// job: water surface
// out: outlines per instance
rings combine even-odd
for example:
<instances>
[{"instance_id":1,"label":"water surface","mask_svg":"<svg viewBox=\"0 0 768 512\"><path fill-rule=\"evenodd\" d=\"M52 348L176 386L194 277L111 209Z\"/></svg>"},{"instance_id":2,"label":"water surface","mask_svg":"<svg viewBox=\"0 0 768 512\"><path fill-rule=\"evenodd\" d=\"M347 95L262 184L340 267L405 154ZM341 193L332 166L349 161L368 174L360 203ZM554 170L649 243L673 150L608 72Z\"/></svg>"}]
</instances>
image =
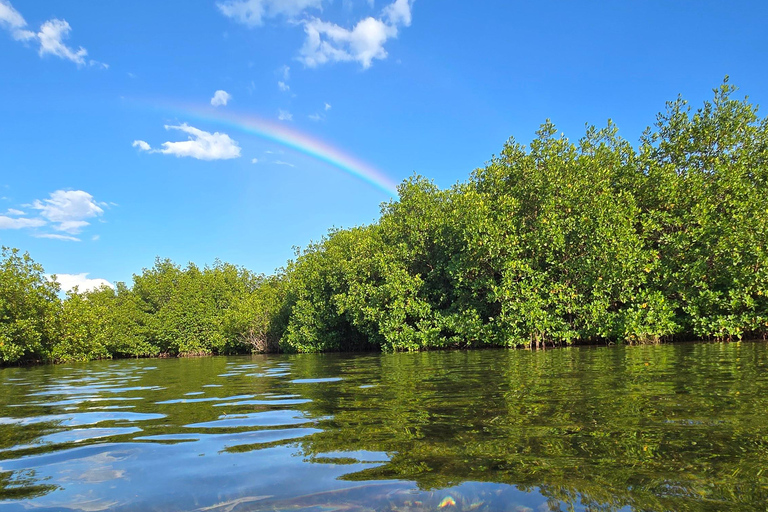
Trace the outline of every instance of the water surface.
<instances>
[{"instance_id":1,"label":"water surface","mask_svg":"<svg viewBox=\"0 0 768 512\"><path fill-rule=\"evenodd\" d=\"M0 369L0 510L187 510L228 512L255 511L405 511L708 510L765 510L768 497L768 352L763 342L561 349L534 352L498 350L401 354L257 356L251 357L107 361L79 365Z\"/></svg>"}]
</instances>

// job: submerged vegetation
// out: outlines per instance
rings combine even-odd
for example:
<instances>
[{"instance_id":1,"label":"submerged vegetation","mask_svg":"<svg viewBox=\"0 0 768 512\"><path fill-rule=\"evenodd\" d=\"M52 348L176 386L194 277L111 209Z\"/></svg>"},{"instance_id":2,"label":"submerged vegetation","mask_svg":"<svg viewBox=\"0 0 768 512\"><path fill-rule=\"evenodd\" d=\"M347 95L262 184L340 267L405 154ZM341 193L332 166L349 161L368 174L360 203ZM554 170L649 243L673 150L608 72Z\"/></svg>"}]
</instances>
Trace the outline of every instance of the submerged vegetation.
<instances>
[{"instance_id":1,"label":"submerged vegetation","mask_svg":"<svg viewBox=\"0 0 768 512\"><path fill-rule=\"evenodd\" d=\"M228 353L255 351L412 350L447 347L530 346L584 342L654 342L677 338L730 339L768 335L768 123L747 100L733 99L735 88L726 81L715 92L714 98L694 113L683 99L670 102L636 147L619 137L613 123L602 129L590 127L577 143L557 134L554 125L547 121L527 147L512 140L483 168L475 170L467 181L444 191L418 175L400 184L399 198L383 205L380 221L368 226L335 230L300 253L274 276L257 275L224 262L202 269L161 260L134 277L132 285L68 295L61 301L57 287L27 255L4 248L0 265L0 358L3 362L84 360L108 357Z\"/></svg>"}]
</instances>

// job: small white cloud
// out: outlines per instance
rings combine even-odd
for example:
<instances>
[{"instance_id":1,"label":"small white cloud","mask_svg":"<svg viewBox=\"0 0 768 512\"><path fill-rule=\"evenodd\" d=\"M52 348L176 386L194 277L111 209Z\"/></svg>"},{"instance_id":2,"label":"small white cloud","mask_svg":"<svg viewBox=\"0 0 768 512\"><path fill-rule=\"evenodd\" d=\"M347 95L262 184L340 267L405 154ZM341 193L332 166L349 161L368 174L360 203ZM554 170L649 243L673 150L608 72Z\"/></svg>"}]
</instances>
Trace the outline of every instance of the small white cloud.
<instances>
[{"instance_id":1,"label":"small white cloud","mask_svg":"<svg viewBox=\"0 0 768 512\"><path fill-rule=\"evenodd\" d=\"M264 19L282 16L289 18L294 18L302 13L305 9L321 9L322 5L322 0L230 0L217 3L217 6L224 15L238 22L250 27L254 27L263 24Z\"/></svg>"},{"instance_id":2,"label":"small white cloud","mask_svg":"<svg viewBox=\"0 0 768 512\"><path fill-rule=\"evenodd\" d=\"M411 14L411 2L408 0L396 0L391 5L386 6L382 12L383 16L388 20L391 25L397 25L410 26L412 21Z\"/></svg>"},{"instance_id":3,"label":"small white cloud","mask_svg":"<svg viewBox=\"0 0 768 512\"><path fill-rule=\"evenodd\" d=\"M42 238L59 240L64 241L69 241L80 242L81 240L76 237L68 235L55 234L47 233L41 234L33 234L32 236L36 238Z\"/></svg>"},{"instance_id":4,"label":"small white cloud","mask_svg":"<svg viewBox=\"0 0 768 512\"><path fill-rule=\"evenodd\" d=\"M327 102L324 104L324 108L326 112L327 111L331 110L332 106L328 103Z\"/></svg>"},{"instance_id":5,"label":"small white cloud","mask_svg":"<svg viewBox=\"0 0 768 512\"><path fill-rule=\"evenodd\" d=\"M278 73L280 77L281 75L283 81L288 81L290 78L290 67L286 65L282 65L278 70Z\"/></svg>"},{"instance_id":6,"label":"small white cloud","mask_svg":"<svg viewBox=\"0 0 768 512\"><path fill-rule=\"evenodd\" d=\"M100 239L100 235L93 235L91 238L92 241L98 241Z\"/></svg>"},{"instance_id":7,"label":"small white cloud","mask_svg":"<svg viewBox=\"0 0 768 512\"><path fill-rule=\"evenodd\" d=\"M101 62L92 59L90 60L89 61L89 66L93 67L97 67L105 70L109 69L109 65L105 63Z\"/></svg>"},{"instance_id":8,"label":"small white cloud","mask_svg":"<svg viewBox=\"0 0 768 512\"><path fill-rule=\"evenodd\" d=\"M57 274L49 277L49 279L54 280L60 284L62 291L67 292L73 290L76 286L79 292L83 292L95 290L104 287L115 289L114 285L105 279L97 278L88 278L89 273L83 273L79 274Z\"/></svg>"},{"instance_id":9,"label":"small white cloud","mask_svg":"<svg viewBox=\"0 0 768 512\"><path fill-rule=\"evenodd\" d=\"M290 90L290 86L284 82L282 81L278 81L278 86L281 91L286 92Z\"/></svg>"},{"instance_id":10,"label":"small white cloud","mask_svg":"<svg viewBox=\"0 0 768 512\"><path fill-rule=\"evenodd\" d=\"M323 118L320 114L316 113L314 114L308 115L308 118L313 121L317 122L323 119Z\"/></svg>"},{"instance_id":11,"label":"small white cloud","mask_svg":"<svg viewBox=\"0 0 768 512\"><path fill-rule=\"evenodd\" d=\"M215 107L226 106L229 101L233 98L230 94L223 90L217 90L214 94L210 101L211 105Z\"/></svg>"},{"instance_id":12,"label":"small white cloud","mask_svg":"<svg viewBox=\"0 0 768 512\"><path fill-rule=\"evenodd\" d=\"M272 162L273 164L287 166L291 167L295 167L295 165L291 163L279 160L277 160Z\"/></svg>"},{"instance_id":13,"label":"small white cloud","mask_svg":"<svg viewBox=\"0 0 768 512\"><path fill-rule=\"evenodd\" d=\"M226 134L217 132L212 133L201 130L184 123L177 126L166 125L165 130L177 130L189 134L188 140L175 142L163 142L161 149L152 149L149 144L141 140L134 141L133 146L145 151L173 155L180 157L190 157L201 160L214 160L239 158L241 149L237 143Z\"/></svg>"},{"instance_id":14,"label":"small white cloud","mask_svg":"<svg viewBox=\"0 0 768 512\"><path fill-rule=\"evenodd\" d=\"M33 219L27 218L11 217L4 215L0 215L0 229L19 229L39 227L46 225L46 221L42 219Z\"/></svg>"},{"instance_id":15,"label":"small white cloud","mask_svg":"<svg viewBox=\"0 0 768 512\"><path fill-rule=\"evenodd\" d=\"M136 140L132 143L132 147L136 147L140 149L142 151L147 151L147 152L151 151L151 146L146 142L142 140Z\"/></svg>"},{"instance_id":16,"label":"small white cloud","mask_svg":"<svg viewBox=\"0 0 768 512\"><path fill-rule=\"evenodd\" d=\"M24 211L12 208L9 208L6 213L6 215L15 216L19 216L26 215Z\"/></svg>"},{"instance_id":17,"label":"small white cloud","mask_svg":"<svg viewBox=\"0 0 768 512\"><path fill-rule=\"evenodd\" d=\"M41 57L47 54L51 54L73 62L80 66L84 65L87 52L82 46L76 51L64 44L63 40L67 38L71 29L70 25L64 20L52 19L42 24L37 36L40 43L39 54Z\"/></svg>"},{"instance_id":18,"label":"small white cloud","mask_svg":"<svg viewBox=\"0 0 768 512\"><path fill-rule=\"evenodd\" d=\"M259 162L258 158L253 158L251 161L252 164L257 164Z\"/></svg>"},{"instance_id":19,"label":"small white cloud","mask_svg":"<svg viewBox=\"0 0 768 512\"><path fill-rule=\"evenodd\" d=\"M91 194L81 190L68 191L58 190L50 194L50 198L41 201L37 200L32 203L31 208L39 210L42 218L52 223L55 230L73 234L77 234L90 223L84 219L101 216L104 211L101 207L104 203L97 204Z\"/></svg>"},{"instance_id":20,"label":"small white cloud","mask_svg":"<svg viewBox=\"0 0 768 512\"><path fill-rule=\"evenodd\" d=\"M278 119L281 121L291 121L293 120L293 116L290 112L285 110L279 109L278 112Z\"/></svg>"}]
</instances>

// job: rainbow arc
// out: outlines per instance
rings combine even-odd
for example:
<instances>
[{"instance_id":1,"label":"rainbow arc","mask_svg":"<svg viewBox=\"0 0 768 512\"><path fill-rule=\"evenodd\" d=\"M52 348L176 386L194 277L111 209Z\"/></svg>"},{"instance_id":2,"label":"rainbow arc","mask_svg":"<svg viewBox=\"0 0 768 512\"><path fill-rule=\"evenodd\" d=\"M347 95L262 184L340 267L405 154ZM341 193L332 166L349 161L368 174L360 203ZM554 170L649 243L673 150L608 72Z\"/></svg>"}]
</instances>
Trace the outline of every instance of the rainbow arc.
<instances>
[{"instance_id":1,"label":"rainbow arc","mask_svg":"<svg viewBox=\"0 0 768 512\"><path fill-rule=\"evenodd\" d=\"M176 115L203 121L214 122L279 144L328 164L358 178L397 198L397 185L394 180L365 162L325 142L318 138L276 122L224 111L205 109L197 107L186 107L178 109L173 109Z\"/></svg>"}]
</instances>

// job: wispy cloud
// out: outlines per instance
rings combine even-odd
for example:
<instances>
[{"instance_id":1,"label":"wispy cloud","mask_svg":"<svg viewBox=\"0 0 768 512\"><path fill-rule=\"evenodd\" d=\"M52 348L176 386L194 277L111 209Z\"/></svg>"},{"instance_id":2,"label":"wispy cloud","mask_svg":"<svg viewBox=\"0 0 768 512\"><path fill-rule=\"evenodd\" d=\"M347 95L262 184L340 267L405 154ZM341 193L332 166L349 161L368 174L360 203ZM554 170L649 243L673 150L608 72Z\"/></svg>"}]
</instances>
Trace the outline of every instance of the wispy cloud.
<instances>
[{"instance_id":1,"label":"wispy cloud","mask_svg":"<svg viewBox=\"0 0 768 512\"><path fill-rule=\"evenodd\" d=\"M38 34L40 44L39 53L41 57L47 54L54 55L63 59L69 60L75 63L79 66L85 65L85 58L89 52L82 47L75 50L64 44L63 40L68 38L71 28L68 22L64 20L53 19L43 23Z\"/></svg>"},{"instance_id":2,"label":"wispy cloud","mask_svg":"<svg viewBox=\"0 0 768 512\"><path fill-rule=\"evenodd\" d=\"M0 215L0 229L19 229L39 227L43 226L47 223L45 220L36 218L25 218L11 217L4 215Z\"/></svg>"},{"instance_id":3,"label":"wispy cloud","mask_svg":"<svg viewBox=\"0 0 768 512\"><path fill-rule=\"evenodd\" d=\"M23 17L12 5L9 0L0 0L0 27L8 31L15 40L30 43L38 43L38 53L41 57L52 55L73 62L79 67L86 65L87 50L82 47L76 49L67 45L64 41L69 38L71 27L66 20L53 18L42 23L37 32L29 29L26 21ZM109 65L90 59L89 64L106 70Z\"/></svg>"},{"instance_id":4,"label":"wispy cloud","mask_svg":"<svg viewBox=\"0 0 768 512\"><path fill-rule=\"evenodd\" d=\"M278 81L278 87L281 91L286 92L287 92L290 90L290 86L284 82L282 81Z\"/></svg>"},{"instance_id":5,"label":"wispy cloud","mask_svg":"<svg viewBox=\"0 0 768 512\"><path fill-rule=\"evenodd\" d=\"M57 234L49 233L36 233L32 235L35 238L42 238L58 240L63 241L69 241L80 242L81 239L74 236L68 235Z\"/></svg>"},{"instance_id":6,"label":"wispy cloud","mask_svg":"<svg viewBox=\"0 0 768 512\"><path fill-rule=\"evenodd\" d=\"M48 199L34 201L29 207L40 212L39 216L50 222L55 230L71 234L79 234L82 229L90 224L86 219L98 217L104 213L103 207L105 203L96 203L92 195L82 190L67 191L63 190L58 190L50 194Z\"/></svg>"},{"instance_id":7,"label":"wispy cloud","mask_svg":"<svg viewBox=\"0 0 768 512\"><path fill-rule=\"evenodd\" d=\"M281 121L293 121L293 116L290 112L285 110L279 109L278 112L278 119Z\"/></svg>"},{"instance_id":8,"label":"wispy cloud","mask_svg":"<svg viewBox=\"0 0 768 512\"><path fill-rule=\"evenodd\" d=\"M175 142L171 141L162 143L161 148L154 149L144 140L135 140L132 145L142 151L152 153L159 153L171 155L178 157L190 157L201 160L221 160L241 157L241 149L238 144L226 134L217 132L212 133L201 130L184 123L176 126L166 125L165 130L176 130L188 134L188 140Z\"/></svg>"},{"instance_id":9,"label":"wispy cloud","mask_svg":"<svg viewBox=\"0 0 768 512\"><path fill-rule=\"evenodd\" d=\"M0 229L30 229L32 237L71 241L81 241L75 235L79 234L83 229L90 225L90 220L102 216L108 205L103 202L97 202L91 194L81 190L56 190L45 199L39 199L22 206L29 210L33 210L37 212L35 217L22 210L10 207L5 214L0 216ZM39 228L51 228L59 233L40 232Z\"/></svg>"},{"instance_id":10,"label":"wispy cloud","mask_svg":"<svg viewBox=\"0 0 768 512\"><path fill-rule=\"evenodd\" d=\"M223 14L239 23L252 27L262 25L265 19L278 17L295 18L308 9L315 9L320 10L322 6L322 0L231 0L217 3L217 7Z\"/></svg>"}]
</instances>

